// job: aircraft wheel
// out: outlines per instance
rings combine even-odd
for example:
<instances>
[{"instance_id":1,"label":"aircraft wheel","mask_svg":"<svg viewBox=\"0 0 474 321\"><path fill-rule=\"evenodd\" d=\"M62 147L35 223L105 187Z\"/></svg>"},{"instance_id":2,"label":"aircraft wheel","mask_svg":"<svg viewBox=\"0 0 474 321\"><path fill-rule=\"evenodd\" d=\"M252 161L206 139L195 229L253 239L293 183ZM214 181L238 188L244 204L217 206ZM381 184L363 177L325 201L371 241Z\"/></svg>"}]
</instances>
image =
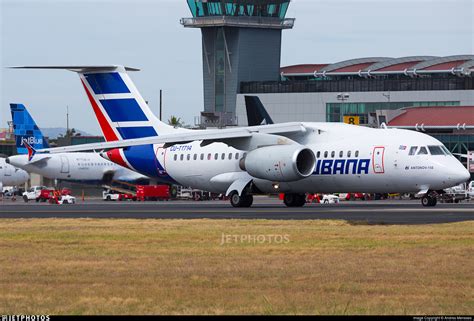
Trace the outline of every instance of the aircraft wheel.
<instances>
[{"instance_id":1,"label":"aircraft wheel","mask_svg":"<svg viewBox=\"0 0 474 321\"><path fill-rule=\"evenodd\" d=\"M237 191L233 191L230 196L230 202L233 207L249 207L252 205L253 201L253 196L251 195L244 195L240 196Z\"/></svg>"},{"instance_id":2,"label":"aircraft wheel","mask_svg":"<svg viewBox=\"0 0 474 321\"><path fill-rule=\"evenodd\" d=\"M251 207L251 206L253 203L253 196L251 195L245 195L244 198L244 206L242 207Z\"/></svg>"},{"instance_id":3,"label":"aircraft wheel","mask_svg":"<svg viewBox=\"0 0 474 321\"><path fill-rule=\"evenodd\" d=\"M28 198L25 194L25 196L23 196L23 199L25 203L28 203Z\"/></svg>"},{"instance_id":4,"label":"aircraft wheel","mask_svg":"<svg viewBox=\"0 0 474 321\"><path fill-rule=\"evenodd\" d=\"M305 195L303 194L295 194L289 193L284 195L284 204L288 207L301 207L305 205L306 201Z\"/></svg>"},{"instance_id":5,"label":"aircraft wheel","mask_svg":"<svg viewBox=\"0 0 474 321\"><path fill-rule=\"evenodd\" d=\"M424 207L432 207L436 205L437 204L437 200L436 197L433 197L431 196L426 195L422 197L421 202Z\"/></svg>"}]
</instances>

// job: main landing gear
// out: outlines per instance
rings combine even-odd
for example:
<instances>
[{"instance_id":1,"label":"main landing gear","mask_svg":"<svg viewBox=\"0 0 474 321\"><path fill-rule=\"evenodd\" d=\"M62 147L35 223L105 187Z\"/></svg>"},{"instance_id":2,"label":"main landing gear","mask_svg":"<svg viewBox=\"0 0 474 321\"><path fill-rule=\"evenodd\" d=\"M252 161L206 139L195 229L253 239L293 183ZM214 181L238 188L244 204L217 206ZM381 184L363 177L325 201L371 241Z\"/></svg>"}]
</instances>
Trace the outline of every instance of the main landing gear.
<instances>
[{"instance_id":1,"label":"main landing gear","mask_svg":"<svg viewBox=\"0 0 474 321\"><path fill-rule=\"evenodd\" d=\"M237 191L233 191L230 195L230 201L232 206L235 207L251 207L251 206L253 202L253 196L251 195L242 193L242 195L239 195Z\"/></svg>"},{"instance_id":2,"label":"main landing gear","mask_svg":"<svg viewBox=\"0 0 474 321\"><path fill-rule=\"evenodd\" d=\"M437 202L437 198L435 194L426 193L428 194L424 195L421 199L421 202L424 207L432 207L436 206Z\"/></svg>"},{"instance_id":3,"label":"main landing gear","mask_svg":"<svg viewBox=\"0 0 474 321\"><path fill-rule=\"evenodd\" d=\"M286 193L284 196L284 204L288 207L301 207L305 205L306 201L306 195L304 194L298 194Z\"/></svg>"}]
</instances>

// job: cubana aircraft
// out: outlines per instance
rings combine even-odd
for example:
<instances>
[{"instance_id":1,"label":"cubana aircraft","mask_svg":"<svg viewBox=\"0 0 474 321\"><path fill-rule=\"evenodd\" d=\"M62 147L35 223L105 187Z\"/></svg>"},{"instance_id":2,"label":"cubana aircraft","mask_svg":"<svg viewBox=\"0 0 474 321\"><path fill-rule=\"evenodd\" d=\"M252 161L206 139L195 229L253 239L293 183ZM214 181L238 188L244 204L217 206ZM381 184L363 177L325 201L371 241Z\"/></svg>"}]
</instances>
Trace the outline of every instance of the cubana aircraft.
<instances>
[{"instance_id":1,"label":"cubana aircraft","mask_svg":"<svg viewBox=\"0 0 474 321\"><path fill-rule=\"evenodd\" d=\"M25 171L21 169L15 167L9 164L7 164L5 158L0 158L0 193L2 192L3 186L18 186L23 184L27 182L29 178L29 174Z\"/></svg>"},{"instance_id":2,"label":"cubana aircraft","mask_svg":"<svg viewBox=\"0 0 474 321\"><path fill-rule=\"evenodd\" d=\"M437 139L421 133L406 130L382 128L377 129L338 123L324 123L296 122L224 129L202 130L191 130L171 127L157 119L151 111L128 75L127 71L138 70L121 66L67 66L63 67L15 67L20 68L64 69L77 72L99 122L107 142L76 146L42 149L39 153L57 153L90 150L100 150L105 158L151 177L201 189L230 195L230 202L235 207L250 207L253 201L253 195L264 193L285 193L284 202L289 207L304 206L306 193L359 192L379 193L398 192L422 194L422 206L436 206L436 194L447 188L466 181L470 176L467 170Z\"/></svg>"},{"instance_id":3,"label":"cubana aircraft","mask_svg":"<svg viewBox=\"0 0 474 321\"><path fill-rule=\"evenodd\" d=\"M51 179L89 183L93 184L102 183L110 184L113 181L131 181L144 180L149 179L142 175L114 163L103 158L97 153L71 153L49 154L39 154L33 159L29 159L28 153L28 149L38 149L49 148L48 142L23 104L10 104L18 155L8 157L6 161L10 164L21 168L31 173L35 173Z\"/></svg>"}]
</instances>

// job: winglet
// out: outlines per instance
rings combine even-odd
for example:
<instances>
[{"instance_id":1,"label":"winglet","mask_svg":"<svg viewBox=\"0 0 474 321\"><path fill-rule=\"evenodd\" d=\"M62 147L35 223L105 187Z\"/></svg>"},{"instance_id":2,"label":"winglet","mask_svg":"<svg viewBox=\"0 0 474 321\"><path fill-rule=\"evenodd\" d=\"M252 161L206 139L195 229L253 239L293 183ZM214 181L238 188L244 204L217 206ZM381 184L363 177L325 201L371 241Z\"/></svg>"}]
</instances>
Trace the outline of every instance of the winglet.
<instances>
[{"instance_id":1,"label":"winglet","mask_svg":"<svg viewBox=\"0 0 474 321\"><path fill-rule=\"evenodd\" d=\"M35 155L36 154L36 150L30 145L26 139L25 140L24 138L23 143L26 148L28 152L28 161L31 162L31 161Z\"/></svg>"}]
</instances>

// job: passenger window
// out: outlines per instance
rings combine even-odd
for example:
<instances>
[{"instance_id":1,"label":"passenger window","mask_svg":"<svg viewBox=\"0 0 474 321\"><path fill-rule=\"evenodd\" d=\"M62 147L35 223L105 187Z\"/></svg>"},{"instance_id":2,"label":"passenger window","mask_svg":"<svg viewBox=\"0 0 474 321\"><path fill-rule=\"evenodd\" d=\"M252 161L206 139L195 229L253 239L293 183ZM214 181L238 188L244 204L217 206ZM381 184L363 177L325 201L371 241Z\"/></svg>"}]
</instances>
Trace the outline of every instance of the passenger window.
<instances>
[{"instance_id":1,"label":"passenger window","mask_svg":"<svg viewBox=\"0 0 474 321\"><path fill-rule=\"evenodd\" d=\"M232 153L229 153L228 156L228 160L231 160L232 158Z\"/></svg>"},{"instance_id":2,"label":"passenger window","mask_svg":"<svg viewBox=\"0 0 474 321\"><path fill-rule=\"evenodd\" d=\"M177 154L175 154L174 157L174 161L177 161Z\"/></svg>"},{"instance_id":3,"label":"passenger window","mask_svg":"<svg viewBox=\"0 0 474 321\"><path fill-rule=\"evenodd\" d=\"M218 153L215 153L214 158L216 161L218 158Z\"/></svg>"},{"instance_id":4,"label":"passenger window","mask_svg":"<svg viewBox=\"0 0 474 321\"><path fill-rule=\"evenodd\" d=\"M211 153L209 153L207 159L210 160L211 160L211 156L212 158Z\"/></svg>"},{"instance_id":5,"label":"passenger window","mask_svg":"<svg viewBox=\"0 0 474 321\"><path fill-rule=\"evenodd\" d=\"M239 153L236 153L235 155L235 159L238 160L239 158Z\"/></svg>"},{"instance_id":6,"label":"passenger window","mask_svg":"<svg viewBox=\"0 0 474 321\"><path fill-rule=\"evenodd\" d=\"M204 155L205 154L201 153L200 158L202 160L204 160Z\"/></svg>"},{"instance_id":7,"label":"passenger window","mask_svg":"<svg viewBox=\"0 0 474 321\"><path fill-rule=\"evenodd\" d=\"M356 158L359 157L359 151L357 151L356 150L355 155Z\"/></svg>"},{"instance_id":8,"label":"passenger window","mask_svg":"<svg viewBox=\"0 0 474 321\"><path fill-rule=\"evenodd\" d=\"M410 156L411 156L415 155L418 147L417 146L413 146L410 148L409 155Z\"/></svg>"},{"instance_id":9,"label":"passenger window","mask_svg":"<svg viewBox=\"0 0 474 321\"><path fill-rule=\"evenodd\" d=\"M193 159L196 160L197 160L197 154L194 154L194 155Z\"/></svg>"},{"instance_id":10,"label":"passenger window","mask_svg":"<svg viewBox=\"0 0 474 321\"><path fill-rule=\"evenodd\" d=\"M243 158L245 158L247 154L248 153L243 153Z\"/></svg>"},{"instance_id":11,"label":"passenger window","mask_svg":"<svg viewBox=\"0 0 474 321\"><path fill-rule=\"evenodd\" d=\"M317 158L320 158L321 154L321 153L319 150L317 153Z\"/></svg>"},{"instance_id":12,"label":"passenger window","mask_svg":"<svg viewBox=\"0 0 474 321\"><path fill-rule=\"evenodd\" d=\"M347 153L347 157L350 158L351 156L351 151L348 151Z\"/></svg>"},{"instance_id":13,"label":"passenger window","mask_svg":"<svg viewBox=\"0 0 474 321\"><path fill-rule=\"evenodd\" d=\"M326 150L324 153L324 158L327 158L328 157L328 153Z\"/></svg>"},{"instance_id":14,"label":"passenger window","mask_svg":"<svg viewBox=\"0 0 474 321\"><path fill-rule=\"evenodd\" d=\"M184 154L181 154L180 156L180 160L183 161L184 157Z\"/></svg>"},{"instance_id":15,"label":"passenger window","mask_svg":"<svg viewBox=\"0 0 474 321\"><path fill-rule=\"evenodd\" d=\"M192 155L188 154L187 155L187 159L188 161L192 158L190 156Z\"/></svg>"},{"instance_id":16,"label":"passenger window","mask_svg":"<svg viewBox=\"0 0 474 321\"><path fill-rule=\"evenodd\" d=\"M331 158L334 158L335 156L335 151L332 151L331 154Z\"/></svg>"},{"instance_id":17,"label":"passenger window","mask_svg":"<svg viewBox=\"0 0 474 321\"><path fill-rule=\"evenodd\" d=\"M221 158L223 160L225 160L225 153L222 153Z\"/></svg>"},{"instance_id":18,"label":"passenger window","mask_svg":"<svg viewBox=\"0 0 474 321\"><path fill-rule=\"evenodd\" d=\"M340 151L339 156L341 158L343 158L343 151Z\"/></svg>"},{"instance_id":19,"label":"passenger window","mask_svg":"<svg viewBox=\"0 0 474 321\"><path fill-rule=\"evenodd\" d=\"M421 147L420 148L417 155L428 155L428 151L427 151L426 147L423 146Z\"/></svg>"}]
</instances>

